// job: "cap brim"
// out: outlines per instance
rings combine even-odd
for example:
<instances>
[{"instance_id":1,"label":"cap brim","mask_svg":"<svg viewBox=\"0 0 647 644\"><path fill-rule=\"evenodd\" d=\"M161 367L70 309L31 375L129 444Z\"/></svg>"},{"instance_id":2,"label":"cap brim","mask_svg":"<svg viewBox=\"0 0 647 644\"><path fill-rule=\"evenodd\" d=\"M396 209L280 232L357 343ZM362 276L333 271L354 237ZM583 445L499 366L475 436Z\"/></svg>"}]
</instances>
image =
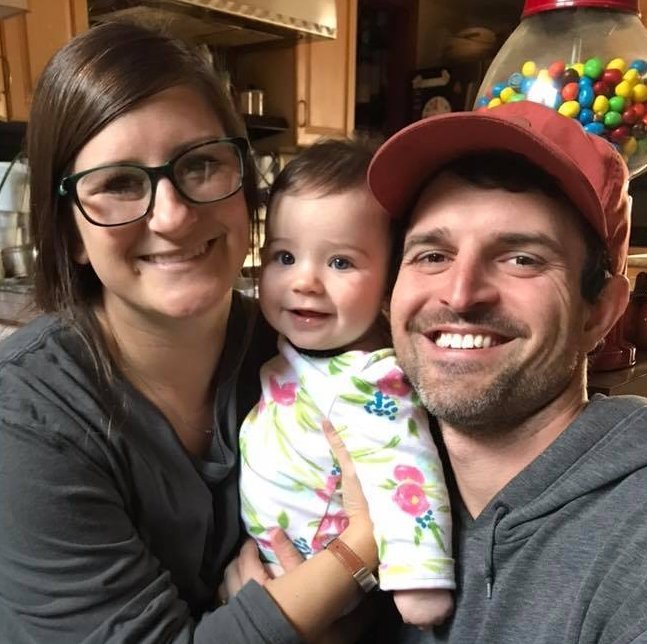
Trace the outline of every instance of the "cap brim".
<instances>
[{"instance_id":1,"label":"cap brim","mask_svg":"<svg viewBox=\"0 0 647 644\"><path fill-rule=\"evenodd\" d=\"M425 184L447 163L475 153L491 151L502 151L519 154L554 178L576 208L586 214L589 221L604 221L604 210L589 179L570 157L548 139L536 134L524 124L483 113L461 112L452 114L432 117L416 122L397 133L380 148L372 160L368 173L369 186L379 203L393 216L399 217L411 208Z\"/></svg>"}]
</instances>

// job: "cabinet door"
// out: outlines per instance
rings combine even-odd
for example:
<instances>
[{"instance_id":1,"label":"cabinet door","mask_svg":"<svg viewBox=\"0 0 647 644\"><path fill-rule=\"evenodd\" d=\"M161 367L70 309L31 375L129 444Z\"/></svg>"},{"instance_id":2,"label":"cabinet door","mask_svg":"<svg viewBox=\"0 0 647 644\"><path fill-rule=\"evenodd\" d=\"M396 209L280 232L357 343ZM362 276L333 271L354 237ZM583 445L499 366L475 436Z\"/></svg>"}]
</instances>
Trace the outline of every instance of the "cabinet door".
<instances>
[{"instance_id":1,"label":"cabinet door","mask_svg":"<svg viewBox=\"0 0 647 644\"><path fill-rule=\"evenodd\" d=\"M88 28L87 0L29 0L29 11L25 14L18 15L0 22L0 39L7 112L6 118L10 120L27 121L33 92L40 74L53 53L74 36Z\"/></svg>"},{"instance_id":2,"label":"cabinet door","mask_svg":"<svg viewBox=\"0 0 647 644\"><path fill-rule=\"evenodd\" d=\"M357 14L357 0L336 0L338 37L334 40L299 43L296 47L296 145L309 145L321 137L343 137L351 135L354 128L356 37Z\"/></svg>"}]
</instances>

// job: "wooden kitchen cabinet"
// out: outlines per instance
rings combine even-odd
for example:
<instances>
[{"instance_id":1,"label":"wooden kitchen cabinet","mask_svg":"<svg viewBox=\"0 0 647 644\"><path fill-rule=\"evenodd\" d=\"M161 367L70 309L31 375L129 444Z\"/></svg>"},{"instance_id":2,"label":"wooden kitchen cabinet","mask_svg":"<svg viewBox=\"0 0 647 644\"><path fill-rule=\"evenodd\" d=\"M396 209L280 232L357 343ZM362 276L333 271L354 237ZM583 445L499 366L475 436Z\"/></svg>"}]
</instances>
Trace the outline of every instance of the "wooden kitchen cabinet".
<instances>
[{"instance_id":1,"label":"wooden kitchen cabinet","mask_svg":"<svg viewBox=\"0 0 647 644\"><path fill-rule=\"evenodd\" d=\"M354 130L357 0L336 0L337 18L337 37L333 40L304 40L290 46L264 49L237 54L234 61L235 80L240 90L252 85L265 91L265 115L284 117L289 126L285 132L255 142L255 148L260 151L310 145L320 137L348 137Z\"/></svg>"},{"instance_id":2,"label":"wooden kitchen cabinet","mask_svg":"<svg viewBox=\"0 0 647 644\"><path fill-rule=\"evenodd\" d=\"M27 121L34 89L40 74L53 53L74 36L88 28L87 0L28 0L29 10L26 14L17 15L0 22L0 52L2 67L2 78L0 85L2 96L0 119L16 121Z\"/></svg>"},{"instance_id":3,"label":"wooden kitchen cabinet","mask_svg":"<svg viewBox=\"0 0 647 644\"><path fill-rule=\"evenodd\" d=\"M357 13L357 0L336 0L338 29L337 38L333 41L320 41L300 43L296 47L296 145L309 145L321 137L341 137L350 136L354 128Z\"/></svg>"}]
</instances>

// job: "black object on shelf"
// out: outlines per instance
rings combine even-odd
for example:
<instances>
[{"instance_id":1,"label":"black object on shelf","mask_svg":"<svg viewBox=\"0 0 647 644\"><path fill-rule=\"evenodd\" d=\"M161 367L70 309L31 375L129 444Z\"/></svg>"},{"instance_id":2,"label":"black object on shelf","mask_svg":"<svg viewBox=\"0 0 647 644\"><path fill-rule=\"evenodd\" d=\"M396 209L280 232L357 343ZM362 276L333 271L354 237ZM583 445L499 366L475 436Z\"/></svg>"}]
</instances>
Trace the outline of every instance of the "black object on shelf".
<instances>
[{"instance_id":1,"label":"black object on shelf","mask_svg":"<svg viewBox=\"0 0 647 644\"><path fill-rule=\"evenodd\" d=\"M288 124L285 118L276 116L254 115L245 114L243 116L248 132L250 140L256 140L270 136L284 131L288 129Z\"/></svg>"}]
</instances>

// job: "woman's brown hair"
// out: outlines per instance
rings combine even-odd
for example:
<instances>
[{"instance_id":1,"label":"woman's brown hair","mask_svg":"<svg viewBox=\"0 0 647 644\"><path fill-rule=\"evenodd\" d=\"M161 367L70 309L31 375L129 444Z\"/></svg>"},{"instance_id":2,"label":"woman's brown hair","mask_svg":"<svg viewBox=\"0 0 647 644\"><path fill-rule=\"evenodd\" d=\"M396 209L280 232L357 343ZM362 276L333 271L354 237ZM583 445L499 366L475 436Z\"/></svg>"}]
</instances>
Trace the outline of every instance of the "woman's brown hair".
<instances>
[{"instance_id":1,"label":"woman's brown hair","mask_svg":"<svg viewBox=\"0 0 647 644\"><path fill-rule=\"evenodd\" d=\"M80 241L72 213L71 199L58 196L58 186L62 177L71 170L76 157L85 144L109 124L145 100L164 90L180 85L192 87L205 98L222 124L226 136L245 136L245 129L221 80L202 54L181 42L156 31L125 22L113 22L96 26L73 39L55 54L42 73L34 95L27 135L27 151L31 172L31 217L33 238L38 252L35 269L35 301L43 311L59 313L81 332L102 372L110 372L110 361L91 306L100 299L102 286L92 267L74 261ZM257 183L254 162L248 154L243 188L254 230L257 219Z\"/></svg>"}]
</instances>

